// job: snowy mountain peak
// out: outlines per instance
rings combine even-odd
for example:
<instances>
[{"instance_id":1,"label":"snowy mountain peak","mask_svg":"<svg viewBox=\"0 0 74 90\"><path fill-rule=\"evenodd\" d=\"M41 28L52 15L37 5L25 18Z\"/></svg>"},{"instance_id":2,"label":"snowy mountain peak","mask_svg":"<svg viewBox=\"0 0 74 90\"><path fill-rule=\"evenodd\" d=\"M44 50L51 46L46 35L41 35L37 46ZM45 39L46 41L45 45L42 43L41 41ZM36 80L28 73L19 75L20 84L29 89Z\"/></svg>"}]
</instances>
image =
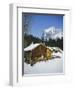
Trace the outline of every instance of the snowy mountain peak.
<instances>
[{"instance_id":1,"label":"snowy mountain peak","mask_svg":"<svg viewBox=\"0 0 74 90\"><path fill-rule=\"evenodd\" d=\"M56 32L55 27L51 27L49 28L44 30L44 33L46 34L50 33L48 34L54 34Z\"/></svg>"},{"instance_id":2,"label":"snowy mountain peak","mask_svg":"<svg viewBox=\"0 0 74 90\"><path fill-rule=\"evenodd\" d=\"M45 40L54 39L56 40L57 38L61 39L63 37L63 33L61 29L53 27L49 27L51 28L45 29L43 33L44 33L44 38Z\"/></svg>"},{"instance_id":3,"label":"snowy mountain peak","mask_svg":"<svg viewBox=\"0 0 74 90\"><path fill-rule=\"evenodd\" d=\"M59 33L55 34L53 38L55 39L59 38L60 40L63 36L63 32L57 32Z\"/></svg>"}]
</instances>

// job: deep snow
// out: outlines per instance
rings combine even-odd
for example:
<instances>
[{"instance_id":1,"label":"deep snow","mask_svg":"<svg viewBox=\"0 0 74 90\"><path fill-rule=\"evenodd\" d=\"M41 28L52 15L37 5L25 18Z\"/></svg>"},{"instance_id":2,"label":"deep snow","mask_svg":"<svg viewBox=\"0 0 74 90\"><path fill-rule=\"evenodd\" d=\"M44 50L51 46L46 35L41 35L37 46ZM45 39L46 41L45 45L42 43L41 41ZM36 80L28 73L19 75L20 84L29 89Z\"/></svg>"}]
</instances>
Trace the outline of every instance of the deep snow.
<instances>
[{"instance_id":1,"label":"deep snow","mask_svg":"<svg viewBox=\"0 0 74 90\"><path fill-rule=\"evenodd\" d=\"M45 73L46 74L46 73L62 73L63 72L63 58L62 58L63 56L62 56L62 53L58 52L58 53L53 53L53 56L56 56L56 57L54 57L54 58L45 62L45 61L40 61L40 62L38 62L32 66L29 64L24 63L24 74L42 74L42 73ZM57 57L58 56L58 57Z\"/></svg>"}]
</instances>

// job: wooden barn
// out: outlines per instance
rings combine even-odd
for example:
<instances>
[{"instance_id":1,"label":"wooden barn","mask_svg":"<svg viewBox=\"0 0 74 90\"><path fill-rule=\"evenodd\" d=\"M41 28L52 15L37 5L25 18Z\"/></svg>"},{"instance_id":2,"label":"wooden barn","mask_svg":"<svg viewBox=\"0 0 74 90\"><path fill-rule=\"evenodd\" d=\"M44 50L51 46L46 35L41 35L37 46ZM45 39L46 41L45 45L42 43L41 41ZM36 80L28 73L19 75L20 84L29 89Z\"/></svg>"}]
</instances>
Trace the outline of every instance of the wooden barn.
<instances>
[{"instance_id":1,"label":"wooden barn","mask_svg":"<svg viewBox=\"0 0 74 90\"><path fill-rule=\"evenodd\" d=\"M50 59L52 56L52 52L51 48L49 48L43 44L42 43L38 43L34 44L32 42L32 44L25 48L24 50L25 56L25 60L29 62L27 63L36 63L37 61L41 61L44 60L42 61Z\"/></svg>"}]
</instances>

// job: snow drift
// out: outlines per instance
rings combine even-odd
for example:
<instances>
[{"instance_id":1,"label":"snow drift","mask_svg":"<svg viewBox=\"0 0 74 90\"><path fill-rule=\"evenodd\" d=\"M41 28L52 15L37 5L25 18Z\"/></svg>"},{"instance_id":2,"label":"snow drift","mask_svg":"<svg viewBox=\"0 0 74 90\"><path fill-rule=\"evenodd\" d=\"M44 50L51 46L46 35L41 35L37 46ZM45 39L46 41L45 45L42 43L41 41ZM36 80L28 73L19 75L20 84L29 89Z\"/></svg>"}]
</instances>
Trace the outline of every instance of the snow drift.
<instances>
[{"instance_id":1,"label":"snow drift","mask_svg":"<svg viewBox=\"0 0 74 90\"><path fill-rule=\"evenodd\" d=\"M32 66L29 64L24 63L24 74L47 74L47 73L62 73L63 72L63 63L65 63L63 62L63 54L59 52L56 53L54 51L53 56L56 56L56 57L51 59L51 60L48 60L48 61L40 61L40 62L38 62ZM59 56L58 58L57 56ZM60 57L60 58L59 58Z\"/></svg>"}]
</instances>

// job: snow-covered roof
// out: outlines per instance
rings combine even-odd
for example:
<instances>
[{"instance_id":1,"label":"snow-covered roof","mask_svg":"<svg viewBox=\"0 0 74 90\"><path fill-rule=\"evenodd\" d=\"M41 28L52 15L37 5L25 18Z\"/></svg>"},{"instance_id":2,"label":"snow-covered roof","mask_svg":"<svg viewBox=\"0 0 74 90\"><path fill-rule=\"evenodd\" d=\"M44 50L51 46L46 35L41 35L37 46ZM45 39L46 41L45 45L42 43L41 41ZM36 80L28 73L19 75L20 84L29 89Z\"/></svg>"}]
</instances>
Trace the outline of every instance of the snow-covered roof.
<instances>
[{"instance_id":1,"label":"snow-covered roof","mask_svg":"<svg viewBox=\"0 0 74 90\"><path fill-rule=\"evenodd\" d=\"M28 47L24 48L24 51L31 51L40 45L43 45L43 44L40 43L35 43L35 44L34 43L31 43ZM52 47L49 47L44 45L46 48L50 49L51 51L54 49ZM55 47L54 48L55 48Z\"/></svg>"},{"instance_id":2,"label":"snow-covered roof","mask_svg":"<svg viewBox=\"0 0 74 90\"><path fill-rule=\"evenodd\" d=\"M35 48L40 45L39 43L33 44L32 42L29 46L24 49L24 51L31 51Z\"/></svg>"}]
</instances>

